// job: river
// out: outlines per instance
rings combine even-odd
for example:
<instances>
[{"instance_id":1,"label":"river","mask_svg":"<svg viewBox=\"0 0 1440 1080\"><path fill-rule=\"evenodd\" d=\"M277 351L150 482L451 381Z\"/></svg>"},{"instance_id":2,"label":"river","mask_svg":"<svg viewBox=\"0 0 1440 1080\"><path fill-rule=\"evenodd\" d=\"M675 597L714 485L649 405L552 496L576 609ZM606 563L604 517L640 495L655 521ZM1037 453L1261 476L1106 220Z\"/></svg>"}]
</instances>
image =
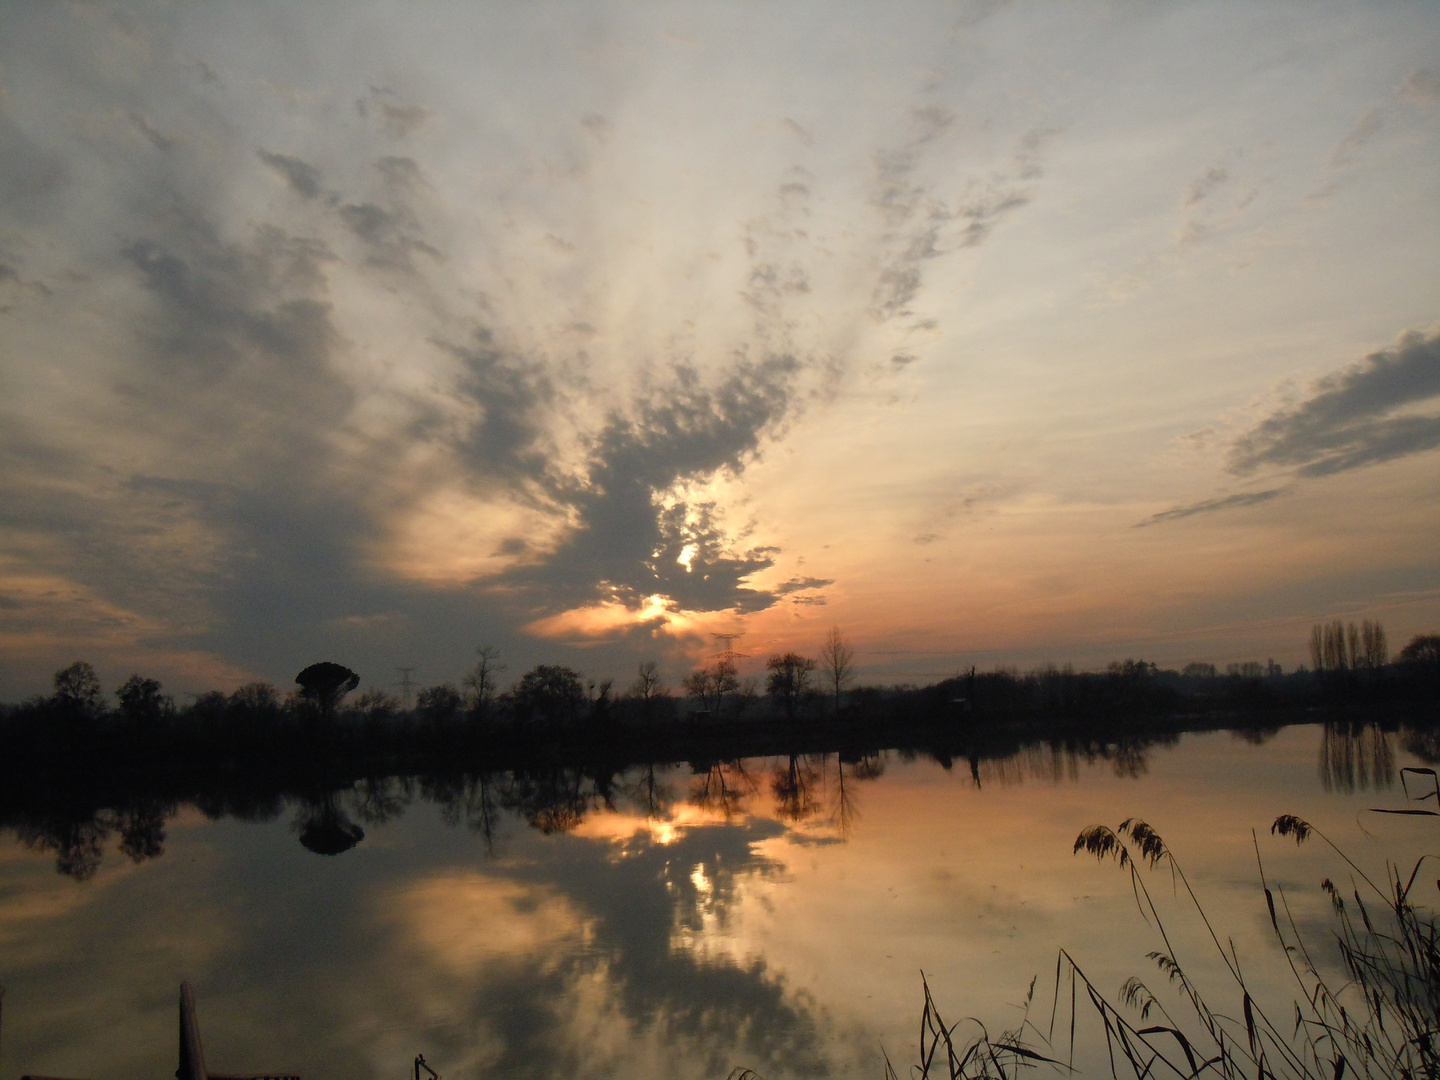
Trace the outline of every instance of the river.
<instances>
[{"instance_id":1,"label":"river","mask_svg":"<svg viewBox=\"0 0 1440 1080\"><path fill-rule=\"evenodd\" d=\"M1136 907L1127 870L1071 850L1081 828L1142 817L1162 835L1257 988L1285 1019L1293 988L1269 926L1256 857L1310 939L1324 941L1330 924L1319 880L1345 870L1322 846L1270 836L1275 816L1294 812L1320 827L1363 866L1406 865L1435 846L1436 819L1372 812L1408 805L1398 770L1421 765L1395 733L1292 725L1262 739L1221 732L1186 734L1165 744L1073 752L1038 745L1006 760L944 762L894 751L843 765L835 755L754 760L711 767L636 768L607 779L568 773L462 781L388 778L306 800L162 808L144 836L103 818L85 837L22 826L0 841L0 1073L137 1080L174 1074L177 985L194 984L208 1065L216 1072L296 1071L309 1080L407 1077L418 1052L445 1077L723 1077L740 1065L765 1076L882 1077L886 1055L902 1075L915 1058L924 976L946 1021L977 1017L995 1034L1018 1023L1033 977L1030 1041L1045 1050L1059 949L1066 949L1100 989L1112 997L1130 974L1164 985L1146 953L1159 945ZM1163 868L1148 878L1192 978L1215 987L1216 1005L1234 1005L1221 968ZM1076 1063L1087 1076L1109 1071L1083 1014ZM1070 1054L1063 1015L1051 1053Z\"/></svg>"}]
</instances>

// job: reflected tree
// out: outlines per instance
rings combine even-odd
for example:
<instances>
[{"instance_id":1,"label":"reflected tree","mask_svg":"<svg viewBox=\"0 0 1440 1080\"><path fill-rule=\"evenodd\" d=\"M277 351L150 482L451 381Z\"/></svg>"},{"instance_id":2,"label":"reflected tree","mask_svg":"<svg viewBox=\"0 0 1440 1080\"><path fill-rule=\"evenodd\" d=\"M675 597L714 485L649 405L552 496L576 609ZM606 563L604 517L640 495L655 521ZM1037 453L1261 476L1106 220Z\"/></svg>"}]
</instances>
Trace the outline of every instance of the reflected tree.
<instances>
[{"instance_id":1,"label":"reflected tree","mask_svg":"<svg viewBox=\"0 0 1440 1080\"><path fill-rule=\"evenodd\" d=\"M594 804L594 794L582 770L567 768L554 768L512 776L509 787L504 796L504 804L517 811L526 822L546 835L573 831L584 819Z\"/></svg>"},{"instance_id":2,"label":"reflected tree","mask_svg":"<svg viewBox=\"0 0 1440 1080\"><path fill-rule=\"evenodd\" d=\"M1388 789L1394 784L1396 762L1390 736L1376 724L1355 724L1333 722L1324 724L1319 755L1319 774L1324 790L1346 792Z\"/></svg>"},{"instance_id":3,"label":"reflected tree","mask_svg":"<svg viewBox=\"0 0 1440 1080\"><path fill-rule=\"evenodd\" d=\"M758 789L758 783L747 773L743 761L738 760L712 764L702 772L698 770L691 787L690 802L698 808L719 814L728 821L743 813L747 801Z\"/></svg>"},{"instance_id":4,"label":"reflected tree","mask_svg":"<svg viewBox=\"0 0 1440 1080\"><path fill-rule=\"evenodd\" d=\"M166 837L166 818L174 812L174 807L157 802L147 802L138 806L126 808L115 815L115 824L121 835L119 849L135 864L163 856Z\"/></svg>"},{"instance_id":5,"label":"reflected tree","mask_svg":"<svg viewBox=\"0 0 1440 1080\"><path fill-rule=\"evenodd\" d=\"M814 793L817 771L805 755L790 754L784 765L777 768L771 778L771 790L776 799L776 813L781 819L794 823L799 823L815 815L820 807Z\"/></svg>"},{"instance_id":6,"label":"reflected tree","mask_svg":"<svg viewBox=\"0 0 1440 1080\"><path fill-rule=\"evenodd\" d=\"M17 838L31 851L56 853L56 872L80 882L91 880L97 873L103 859L104 847L111 831L110 824L102 815L92 813L88 815L56 816L22 822L16 825Z\"/></svg>"},{"instance_id":7,"label":"reflected tree","mask_svg":"<svg viewBox=\"0 0 1440 1080\"><path fill-rule=\"evenodd\" d=\"M368 777L358 782L352 792L350 800L356 814L361 820L373 826L381 826L398 819L414 800L414 781L408 777Z\"/></svg>"},{"instance_id":8,"label":"reflected tree","mask_svg":"<svg viewBox=\"0 0 1440 1080\"><path fill-rule=\"evenodd\" d=\"M338 855L354 848L366 836L363 828L353 822L339 804L336 792L328 792L321 796L308 800L301 806L294 826L299 835L300 843L307 849L317 854L329 856Z\"/></svg>"},{"instance_id":9,"label":"reflected tree","mask_svg":"<svg viewBox=\"0 0 1440 1080\"><path fill-rule=\"evenodd\" d=\"M670 786L657 778L655 765L651 763L638 768L633 779L623 785L623 789L648 820L653 820L668 817L674 801L674 793Z\"/></svg>"},{"instance_id":10,"label":"reflected tree","mask_svg":"<svg viewBox=\"0 0 1440 1080\"><path fill-rule=\"evenodd\" d=\"M854 778L847 787L846 778L846 765L842 755L836 754L836 782L834 788L833 804L829 819L841 837L847 837L860 816L859 802L854 791Z\"/></svg>"}]
</instances>

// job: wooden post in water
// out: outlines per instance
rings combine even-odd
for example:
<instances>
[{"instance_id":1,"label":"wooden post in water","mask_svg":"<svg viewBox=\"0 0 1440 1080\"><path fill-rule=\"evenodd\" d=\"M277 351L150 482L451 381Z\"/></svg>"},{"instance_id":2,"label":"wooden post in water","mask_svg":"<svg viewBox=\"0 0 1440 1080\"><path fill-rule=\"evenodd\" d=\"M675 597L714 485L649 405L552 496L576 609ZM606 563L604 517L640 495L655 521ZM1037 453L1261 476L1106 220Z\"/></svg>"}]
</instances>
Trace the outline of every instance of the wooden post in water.
<instances>
[{"instance_id":1,"label":"wooden post in water","mask_svg":"<svg viewBox=\"0 0 1440 1080\"><path fill-rule=\"evenodd\" d=\"M208 1080L195 1006L193 989L188 982L183 982L180 987L179 1012L179 1062L176 1074L177 1080Z\"/></svg>"}]
</instances>

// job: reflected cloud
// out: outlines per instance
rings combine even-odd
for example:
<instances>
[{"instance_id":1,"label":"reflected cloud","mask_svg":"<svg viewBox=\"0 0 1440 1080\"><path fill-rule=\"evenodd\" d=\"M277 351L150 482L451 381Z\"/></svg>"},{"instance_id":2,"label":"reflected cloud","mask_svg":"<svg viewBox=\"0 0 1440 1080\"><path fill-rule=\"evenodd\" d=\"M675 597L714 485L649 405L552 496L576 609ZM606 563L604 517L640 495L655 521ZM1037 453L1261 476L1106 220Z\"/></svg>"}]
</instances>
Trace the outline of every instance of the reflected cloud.
<instances>
[{"instance_id":1,"label":"reflected cloud","mask_svg":"<svg viewBox=\"0 0 1440 1080\"><path fill-rule=\"evenodd\" d=\"M381 900L375 917L400 924L403 933L424 950L433 961L457 970L469 970L481 959L496 956L522 957L546 954L561 944L583 944L590 939L586 923L567 898L499 877L459 871L418 880Z\"/></svg>"}]
</instances>

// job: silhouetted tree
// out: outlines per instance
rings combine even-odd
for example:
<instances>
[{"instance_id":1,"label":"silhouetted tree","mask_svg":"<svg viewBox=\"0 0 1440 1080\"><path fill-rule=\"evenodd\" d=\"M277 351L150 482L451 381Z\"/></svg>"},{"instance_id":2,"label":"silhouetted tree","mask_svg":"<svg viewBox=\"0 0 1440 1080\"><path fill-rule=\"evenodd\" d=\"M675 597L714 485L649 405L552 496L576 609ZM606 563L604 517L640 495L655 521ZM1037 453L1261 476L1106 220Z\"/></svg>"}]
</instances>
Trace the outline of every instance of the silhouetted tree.
<instances>
[{"instance_id":1,"label":"silhouetted tree","mask_svg":"<svg viewBox=\"0 0 1440 1080\"><path fill-rule=\"evenodd\" d=\"M1414 665L1440 669L1440 635L1416 635L1400 652L1397 659L1400 664Z\"/></svg>"},{"instance_id":2,"label":"silhouetted tree","mask_svg":"<svg viewBox=\"0 0 1440 1080\"><path fill-rule=\"evenodd\" d=\"M452 684L444 683L422 689L417 697L417 710L424 719L434 726L443 727L454 722L461 712L464 702L459 690Z\"/></svg>"},{"instance_id":3,"label":"silhouetted tree","mask_svg":"<svg viewBox=\"0 0 1440 1080\"><path fill-rule=\"evenodd\" d=\"M526 722L554 725L573 723L579 716L586 703L586 693L579 673L565 666L540 664L524 674L510 693L517 718Z\"/></svg>"},{"instance_id":4,"label":"silhouetted tree","mask_svg":"<svg viewBox=\"0 0 1440 1080\"><path fill-rule=\"evenodd\" d=\"M279 712L280 706L280 698L277 689L268 683L260 682L252 682L241 686L232 693L229 700L231 707L242 712L254 714Z\"/></svg>"},{"instance_id":5,"label":"silhouetted tree","mask_svg":"<svg viewBox=\"0 0 1440 1080\"><path fill-rule=\"evenodd\" d=\"M173 701L162 693L162 686L159 681L133 674L115 690L122 716L133 724L157 719L162 715L173 710Z\"/></svg>"},{"instance_id":6,"label":"silhouetted tree","mask_svg":"<svg viewBox=\"0 0 1440 1080\"><path fill-rule=\"evenodd\" d=\"M464 680L465 687L470 691L472 715L478 720L485 718L498 691L498 676L507 666L499 661L500 651L495 647L487 644L477 647L477 659L473 667Z\"/></svg>"},{"instance_id":7,"label":"silhouetted tree","mask_svg":"<svg viewBox=\"0 0 1440 1080\"><path fill-rule=\"evenodd\" d=\"M611 693L613 686L613 679L607 678L600 681L598 685L593 681L588 684L591 719L598 724L609 722L612 718L612 703Z\"/></svg>"},{"instance_id":8,"label":"silhouetted tree","mask_svg":"<svg viewBox=\"0 0 1440 1080\"><path fill-rule=\"evenodd\" d=\"M630 697L639 702L643 718L648 722L652 720L656 701L667 693L659 673L658 665L653 661L645 661L638 664L637 675L629 690Z\"/></svg>"},{"instance_id":9,"label":"silhouetted tree","mask_svg":"<svg viewBox=\"0 0 1440 1080\"><path fill-rule=\"evenodd\" d=\"M99 680L94 668L88 662L76 661L67 667L55 672L52 678L55 704L67 712L92 717L98 714L102 707L102 692Z\"/></svg>"},{"instance_id":10,"label":"silhouetted tree","mask_svg":"<svg viewBox=\"0 0 1440 1080\"><path fill-rule=\"evenodd\" d=\"M1312 669L1317 673L1325 671L1325 646L1326 642L1325 628L1320 624L1313 624L1309 641L1309 650Z\"/></svg>"},{"instance_id":11,"label":"silhouetted tree","mask_svg":"<svg viewBox=\"0 0 1440 1080\"><path fill-rule=\"evenodd\" d=\"M824 668L827 682L832 690L835 710L838 715L840 708L841 694L851 675L854 657L854 650L838 626L832 626L821 650L821 662Z\"/></svg>"},{"instance_id":12,"label":"silhouetted tree","mask_svg":"<svg viewBox=\"0 0 1440 1080\"><path fill-rule=\"evenodd\" d=\"M717 659L713 667L704 667L694 670L686 679L684 685L688 695L700 703L702 709L718 714L724 704L726 697L736 692L739 687L736 665L729 657L723 656Z\"/></svg>"},{"instance_id":13,"label":"silhouetted tree","mask_svg":"<svg viewBox=\"0 0 1440 1080\"><path fill-rule=\"evenodd\" d=\"M1387 637L1382 624L1375 620L1365 619L1359 627L1352 621L1348 625L1337 619L1327 624L1316 624L1312 628L1309 646L1312 664L1316 672L1340 673L1362 669L1377 671L1388 662L1388 648Z\"/></svg>"},{"instance_id":14,"label":"silhouetted tree","mask_svg":"<svg viewBox=\"0 0 1440 1080\"><path fill-rule=\"evenodd\" d=\"M788 719L793 719L798 708L807 694L811 677L816 667L814 660L792 652L773 656L766 663L770 673L767 679L767 693L783 710Z\"/></svg>"},{"instance_id":15,"label":"silhouetted tree","mask_svg":"<svg viewBox=\"0 0 1440 1080\"><path fill-rule=\"evenodd\" d=\"M1380 621L1367 619L1362 622L1360 635L1361 651L1363 666L1372 670L1378 670L1388 663L1388 645L1387 636Z\"/></svg>"},{"instance_id":16,"label":"silhouetted tree","mask_svg":"<svg viewBox=\"0 0 1440 1080\"><path fill-rule=\"evenodd\" d=\"M348 668L336 663L326 661L310 665L301 671L294 680L300 685L302 698L313 705L323 717L330 718L346 694L358 687L361 677Z\"/></svg>"}]
</instances>

